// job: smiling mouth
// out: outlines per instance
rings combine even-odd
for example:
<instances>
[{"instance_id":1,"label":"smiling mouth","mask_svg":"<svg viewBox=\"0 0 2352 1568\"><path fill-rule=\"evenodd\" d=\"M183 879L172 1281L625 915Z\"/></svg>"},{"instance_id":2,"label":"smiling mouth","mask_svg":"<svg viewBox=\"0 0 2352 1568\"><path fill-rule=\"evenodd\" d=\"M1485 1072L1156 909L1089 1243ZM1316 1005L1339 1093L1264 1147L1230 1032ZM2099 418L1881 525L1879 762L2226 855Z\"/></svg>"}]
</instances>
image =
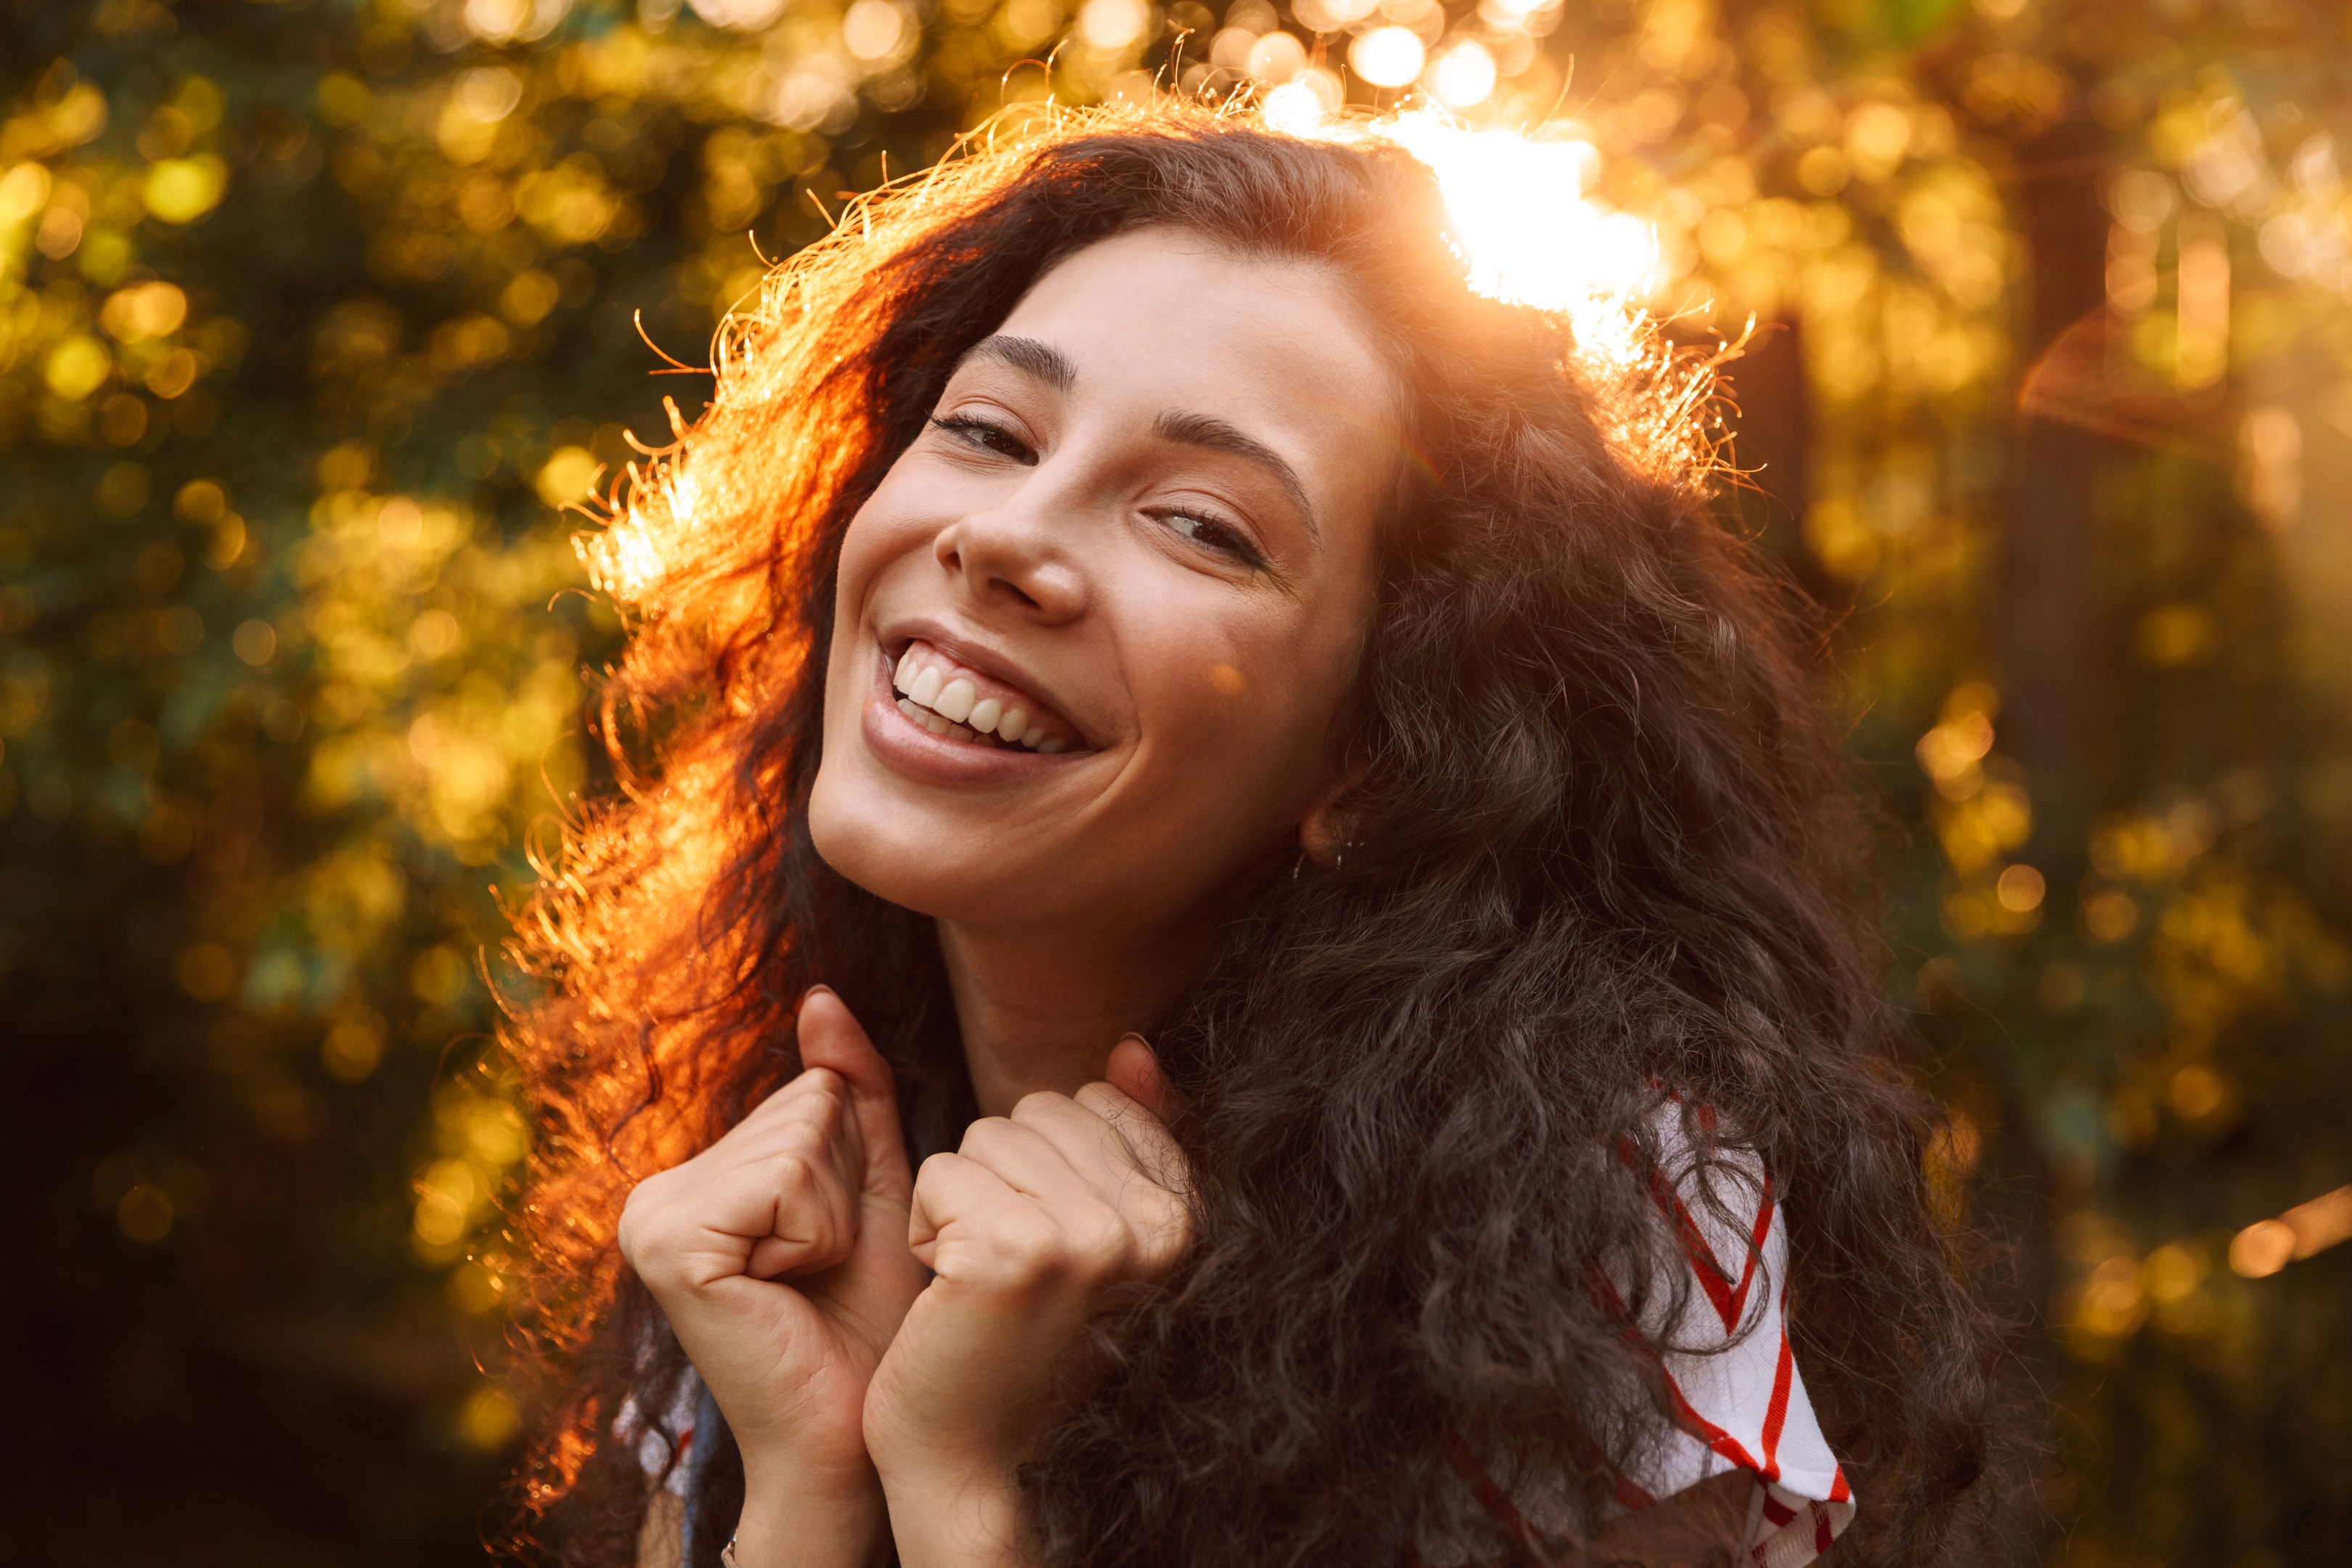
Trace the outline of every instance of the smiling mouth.
<instances>
[{"instance_id":1,"label":"smiling mouth","mask_svg":"<svg viewBox=\"0 0 2352 1568\"><path fill-rule=\"evenodd\" d=\"M923 639L910 641L896 664L892 682L900 713L936 737L985 748L1028 751L1044 756L1087 749L1074 725L1028 693L962 665Z\"/></svg>"}]
</instances>

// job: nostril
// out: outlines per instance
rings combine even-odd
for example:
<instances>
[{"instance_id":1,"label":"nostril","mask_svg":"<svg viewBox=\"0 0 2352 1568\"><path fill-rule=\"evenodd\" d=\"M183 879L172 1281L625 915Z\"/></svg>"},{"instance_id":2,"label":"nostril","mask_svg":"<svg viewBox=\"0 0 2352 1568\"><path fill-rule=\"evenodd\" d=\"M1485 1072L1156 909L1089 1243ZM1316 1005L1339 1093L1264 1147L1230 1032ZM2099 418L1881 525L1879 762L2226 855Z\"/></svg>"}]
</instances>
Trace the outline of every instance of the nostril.
<instances>
[{"instance_id":1,"label":"nostril","mask_svg":"<svg viewBox=\"0 0 2352 1568\"><path fill-rule=\"evenodd\" d=\"M1039 602L1033 596L1015 584L1000 578L997 584L1026 609L1041 608Z\"/></svg>"}]
</instances>

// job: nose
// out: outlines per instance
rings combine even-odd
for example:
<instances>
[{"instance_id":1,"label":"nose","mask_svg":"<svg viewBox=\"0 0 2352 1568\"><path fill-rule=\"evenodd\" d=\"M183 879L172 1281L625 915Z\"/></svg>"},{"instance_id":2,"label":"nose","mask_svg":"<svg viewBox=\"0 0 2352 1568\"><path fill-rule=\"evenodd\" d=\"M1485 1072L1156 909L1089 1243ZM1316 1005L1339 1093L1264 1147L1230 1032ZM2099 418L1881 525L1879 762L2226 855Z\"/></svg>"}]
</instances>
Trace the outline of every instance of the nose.
<instances>
[{"instance_id":1,"label":"nose","mask_svg":"<svg viewBox=\"0 0 2352 1568\"><path fill-rule=\"evenodd\" d=\"M1083 615L1088 598L1084 576L1069 547L1071 498L1057 499L1043 469L1033 469L1027 481L995 506L961 517L940 531L934 541L934 556L974 608L1010 612L1041 624L1061 624Z\"/></svg>"}]
</instances>

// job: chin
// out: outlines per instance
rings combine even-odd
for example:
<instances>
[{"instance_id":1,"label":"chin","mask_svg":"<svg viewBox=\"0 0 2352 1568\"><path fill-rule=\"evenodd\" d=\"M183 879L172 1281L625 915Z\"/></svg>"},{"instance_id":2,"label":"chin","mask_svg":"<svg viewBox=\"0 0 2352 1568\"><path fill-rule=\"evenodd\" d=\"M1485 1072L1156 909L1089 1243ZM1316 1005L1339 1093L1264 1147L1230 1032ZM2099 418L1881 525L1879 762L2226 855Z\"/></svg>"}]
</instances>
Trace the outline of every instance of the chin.
<instances>
[{"instance_id":1,"label":"chin","mask_svg":"<svg viewBox=\"0 0 2352 1568\"><path fill-rule=\"evenodd\" d=\"M876 790L829 776L822 768L809 801L809 830L816 853L836 874L874 896L923 916L962 919L972 906L984 900L984 893L972 886L978 868L965 866L946 825L909 825L900 813L874 811Z\"/></svg>"},{"instance_id":2,"label":"chin","mask_svg":"<svg viewBox=\"0 0 2352 1568\"><path fill-rule=\"evenodd\" d=\"M869 811L857 809L857 803L841 798L853 791L835 781L829 768L821 768L810 797L808 827L815 851L827 866L846 880L890 902L919 909L921 889L908 887L905 852Z\"/></svg>"}]
</instances>

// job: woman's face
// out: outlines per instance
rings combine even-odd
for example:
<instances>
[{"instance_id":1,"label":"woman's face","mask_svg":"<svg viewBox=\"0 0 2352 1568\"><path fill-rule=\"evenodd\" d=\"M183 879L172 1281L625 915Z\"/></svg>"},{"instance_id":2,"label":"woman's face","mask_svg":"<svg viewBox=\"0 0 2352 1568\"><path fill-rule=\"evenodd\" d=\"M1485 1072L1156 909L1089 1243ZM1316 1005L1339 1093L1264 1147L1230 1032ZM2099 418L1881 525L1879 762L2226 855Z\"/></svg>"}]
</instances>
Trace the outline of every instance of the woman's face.
<instances>
[{"instance_id":1,"label":"woman's face","mask_svg":"<svg viewBox=\"0 0 2352 1568\"><path fill-rule=\"evenodd\" d=\"M1335 784L1332 725L1353 674L1374 594L1376 517L1397 476L1393 381L1335 276L1310 264L1234 258L1186 231L1152 228L1095 244L1051 270L953 373L927 428L893 467L846 531L828 669L824 751L810 815L816 847L835 868L874 893L912 910L979 927L1074 927L1097 939L1150 937L1205 912L1240 873L1283 846Z\"/></svg>"}]
</instances>

